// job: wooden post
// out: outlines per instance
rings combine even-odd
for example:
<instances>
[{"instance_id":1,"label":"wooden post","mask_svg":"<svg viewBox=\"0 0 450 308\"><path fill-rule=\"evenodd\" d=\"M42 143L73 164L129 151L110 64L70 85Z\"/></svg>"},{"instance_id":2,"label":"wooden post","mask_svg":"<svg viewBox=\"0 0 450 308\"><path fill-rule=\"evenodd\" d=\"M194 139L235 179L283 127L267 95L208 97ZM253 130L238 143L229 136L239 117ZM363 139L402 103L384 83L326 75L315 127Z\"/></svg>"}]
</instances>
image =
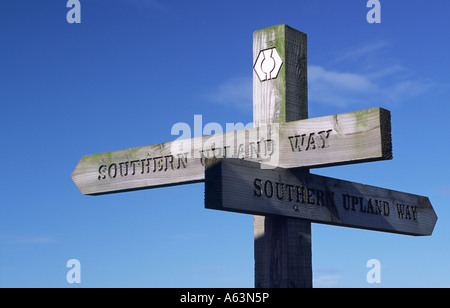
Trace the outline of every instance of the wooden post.
<instances>
[{"instance_id":1,"label":"wooden post","mask_svg":"<svg viewBox=\"0 0 450 308\"><path fill-rule=\"evenodd\" d=\"M296 30L286 25L278 25L253 32L253 61L254 65L253 82L253 121L255 127L263 124L278 123L304 119L308 118L307 83L307 49L306 34ZM254 247L255 269L255 288L285 288L289 287L308 288L312 286L311 222L295 218L254 216ZM278 59L274 49L280 55ZM279 59L283 62L280 66Z\"/></svg>"}]
</instances>

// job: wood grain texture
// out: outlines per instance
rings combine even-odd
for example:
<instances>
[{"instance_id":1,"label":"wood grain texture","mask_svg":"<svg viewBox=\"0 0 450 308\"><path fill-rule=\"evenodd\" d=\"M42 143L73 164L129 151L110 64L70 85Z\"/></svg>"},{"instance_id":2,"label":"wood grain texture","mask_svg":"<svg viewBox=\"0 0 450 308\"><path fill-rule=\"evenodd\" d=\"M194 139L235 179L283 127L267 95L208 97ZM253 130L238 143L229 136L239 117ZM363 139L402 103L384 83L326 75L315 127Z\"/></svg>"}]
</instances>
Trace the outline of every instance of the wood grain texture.
<instances>
[{"instance_id":1,"label":"wood grain texture","mask_svg":"<svg viewBox=\"0 0 450 308\"><path fill-rule=\"evenodd\" d=\"M370 109L324 117L314 118L280 124L280 157L278 166L285 168L307 167L314 168L371 161L392 159L392 146L390 126L390 111L380 108ZM300 167L298 161L303 161Z\"/></svg>"},{"instance_id":2,"label":"wood grain texture","mask_svg":"<svg viewBox=\"0 0 450 308\"><path fill-rule=\"evenodd\" d=\"M307 83L307 62L306 53L307 43L306 34L292 28L286 25L278 25L261 30L255 31L253 35L253 61L255 62L261 50L263 50L275 47L283 60L283 65L277 78L261 82L255 72L253 72L253 121L255 126L274 123L281 123L308 118Z\"/></svg>"},{"instance_id":3,"label":"wood grain texture","mask_svg":"<svg viewBox=\"0 0 450 308\"><path fill-rule=\"evenodd\" d=\"M206 158L237 158L261 162L269 166L278 166L286 168L311 167L319 167L388 159L392 158L392 149L390 133L390 118L389 111L378 108L336 115L257 127L251 129L188 139L123 150L84 156L73 171L72 178L83 194L100 194L200 182L204 180L204 163Z\"/></svg>"},{"instance_id":4,"label":"wood grain texture","mask_svg":"<svg viewBox=\"0 0 450 308\"><path fill-rule=\"evenodd\" d=\"M432 234L437 218L430 201L427 197L346 181L317 175L309 174L293 169L278 168L269 170L263 170L258 163L229 159L215 161L211 170L207 164L205 184L205 207L207 208L258 215L285 216L307 219L313 222L409 235L427 236ZM214 186L220 186L220 191L215 190Z\"/></svg>"},{"instance_id":5,"label":"wood grain texture","mask_svg":"<svg viewBox=\"0 0 450 308\"><path fill-rule=\"evenodd\" d=\"M254 71L253 78L253 122L255 127L276 123L282 124L290 121L308 119L307 74L307 35L286 25L279 25L254 32L253 39L253 54L254 62L260 50L276 47L284 63L278 78L264 82L260 82ZM255 288L313 288L312 270L311 223L307 220L285 217L254 216L254 248L255 270ZM289 160L280 157L280 161L288 162ZM303 172L309 172L305 168Z\"/></svg>"}]
</instances>

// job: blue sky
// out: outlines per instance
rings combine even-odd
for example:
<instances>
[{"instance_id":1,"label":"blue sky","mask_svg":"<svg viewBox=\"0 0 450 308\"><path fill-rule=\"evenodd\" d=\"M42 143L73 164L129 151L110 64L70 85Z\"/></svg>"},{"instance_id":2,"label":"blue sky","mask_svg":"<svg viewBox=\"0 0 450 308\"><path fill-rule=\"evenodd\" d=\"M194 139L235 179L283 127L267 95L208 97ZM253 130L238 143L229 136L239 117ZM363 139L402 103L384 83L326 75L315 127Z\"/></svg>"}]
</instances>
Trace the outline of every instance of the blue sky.
<instances>
[{"instance_id":1,"label":"blue sky","mask_svg":"<svg viewBox=\"0 0 450 308\"><path fill-rule=\"evenodd\" d=\"M450 39L449 2L445 0L425 1L381 1L381 24L369 24L366 20L367 9L365 0L241 1L81 0L81 24L68 24L66 0L2 0L0 6L0 127L1 144L0 245L0 287L253 287L253 216L203 209L203 183L94 197L82 195L69 177L83 155L123 149L174 140L170 130L177 121L193 125L194 115L202 115L203 122L232 123L252 121L252 33L256 30L283 23L308 34L309 116L314 117L378 107L388 108L392 112L393 160L312 170L312 173L428 196L439 218L432 237L416 237L314 224L312 228L314 285L318 287L450 287L450 168L449 157ZM81 264L81 284L68 284L66 261L77 258ZM368 284L366 262L374 258L381 262L381 284Z\"/></svg>"}]
</instances>

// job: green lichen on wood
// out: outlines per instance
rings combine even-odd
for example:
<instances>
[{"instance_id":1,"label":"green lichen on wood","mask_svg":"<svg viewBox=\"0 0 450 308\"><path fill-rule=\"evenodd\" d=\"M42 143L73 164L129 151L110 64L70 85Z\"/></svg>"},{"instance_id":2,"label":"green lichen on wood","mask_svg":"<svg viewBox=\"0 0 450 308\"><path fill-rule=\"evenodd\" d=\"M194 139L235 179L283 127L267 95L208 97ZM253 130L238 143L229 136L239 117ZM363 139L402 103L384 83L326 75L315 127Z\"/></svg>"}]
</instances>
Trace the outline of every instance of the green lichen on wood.
<instances>
[{"instance_id":1,"label":"green lichen on wood","mask_svg":"<svg viewBox=\"0 0 450 308\"><path fill-rule=\"evenodd\" d=\"M278 99L275 112L277 116L274 122L285 123L286 121L286 71L285 67L286 57L286 25L280 24L263 29L255 32L255 36L259 36L260 38L264 38L265 46L262 46L262 49L267 49L275 47L283 62L283 63L276 79L269 81L275 83L275 87L277 92Z\"/></svg>"},{"instance_id":2,"label":"green lichen on wood","mask_svg":"<svg viewBox=\"0 0 450 308\"><path fill-rule=\"evenodd\" d=\"M373 109L369 109L367 110L363 110L354 112L355 122L355 124L356 128L365 127L369 118L369 114L374 111L373 110Z\"/></svg>"}]
</instances>

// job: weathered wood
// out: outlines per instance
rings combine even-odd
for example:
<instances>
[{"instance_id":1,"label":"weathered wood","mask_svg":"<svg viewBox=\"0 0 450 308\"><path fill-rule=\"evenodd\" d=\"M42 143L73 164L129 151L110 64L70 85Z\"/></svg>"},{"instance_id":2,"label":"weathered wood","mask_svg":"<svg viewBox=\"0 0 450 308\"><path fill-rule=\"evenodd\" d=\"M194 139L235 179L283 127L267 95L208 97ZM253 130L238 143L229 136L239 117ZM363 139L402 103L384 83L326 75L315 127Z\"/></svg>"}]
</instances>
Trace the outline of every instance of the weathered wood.
<instances>
[{"instance_id":1,"label":"weathered wood","mask_svg":"<svg viewBox=\"0 0 450 308\"><path fill-rule=\"evenodd\" d=\"M72 178L83 194L100 194L197 182L204 181L204 158L238 158L262 162L268 165L287 168L302 167L320 167L377 160L392 159L389 111L379 108L298 121L256 127L251 129L181 140L130 149L91 155L83 156L72 174Z\"/></svg>"},{"instance_id":2,"label":"weathered wood","mask_svg":"<svg viewBox=\"0 0 450 308\"><path fill-rule=\"evenodd\" d=\"M275 47L283 62L281 69L276 78L261 82L255 70L253 73L253 122L255 127L262 125L276 123L281 123L308 118L307 81L307 35L286 25L278 25L253 32L253 61L256 65L260 52Z\"/></svg>"},{"instance_id":3,"label":"weathered wood","mask_svg":"<svg viewBox=\"0 0 450 308\"><path fill-rule=\"evenodd\" d=\"M284 25L279 25L254 32L253 39L253 56L255 65L258 65L257 58L264 50L275 47L283 63L277 77L261 82L254 69L253 80L253 122L255 127L262 125L308 119L307 78L307 62L306 53L307 39L306 34ZM255 271L255 287L264 287L268 288L281 287L293 287L312 288L312 280L311 223L306 220L283 217L276 217L254 216L254 249ZM298 131L293 136L304 134Z\"/></svg>"},{"instance_id":4,"label":"weathered wood","mask_svg":"<svg viewBox=\"0 0 450 308\"><path fill-rule=\"evenodd\" d=\"M300 172L294 169L277 168L269 170L261 169L259 163L230 159L224 159L208 162L205 179L205 208L260 215L285 216L307 219L313 222L403 234L423 236L432 234L437 217L427 197L321 176Z\"/></svg>"},{"instance_id":5,"label":"weathered wood","mask_svg":"<svg viewBox=\"0 0 450 308\"><path fill-rule=\"evenodd\" d=\"M285 168L308 167L313 168L377 160L392 159L390 112L380 107L348 113L279 124L280 130L280 157L277 166Z\"/></svg>"}]
</instances>

